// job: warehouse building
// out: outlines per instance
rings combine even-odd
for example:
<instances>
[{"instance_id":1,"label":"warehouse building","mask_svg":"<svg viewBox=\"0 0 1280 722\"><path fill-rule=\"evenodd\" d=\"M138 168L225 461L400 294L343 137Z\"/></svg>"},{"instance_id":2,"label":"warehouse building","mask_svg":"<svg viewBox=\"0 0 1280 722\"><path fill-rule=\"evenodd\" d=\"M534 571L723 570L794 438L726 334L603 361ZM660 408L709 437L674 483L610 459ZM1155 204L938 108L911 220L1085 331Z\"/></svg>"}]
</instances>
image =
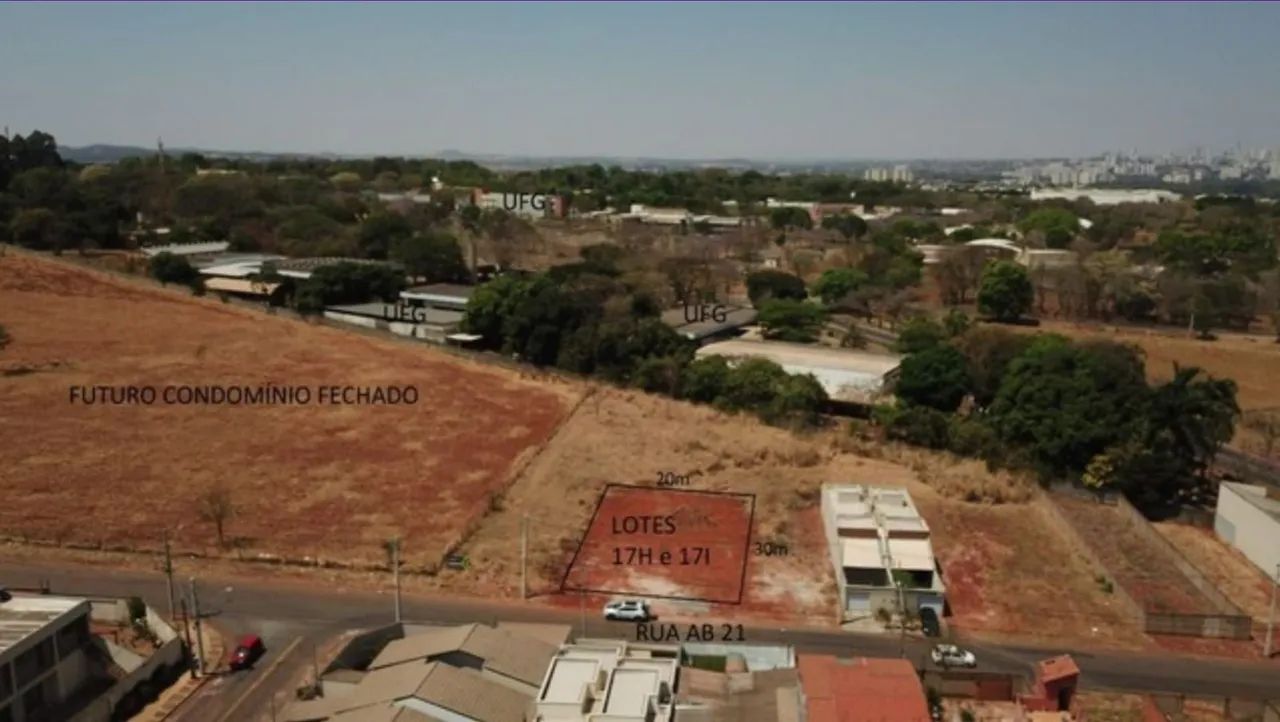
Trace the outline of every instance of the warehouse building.
<instances>
[{"instance_id":1,"label":"warehouse building","mask_svg":"<svg viewBox=\"0 0 1280 722\"><path fill-rule=\"evenodd\" d=\"M1215 531L1220 538L1238 549L1270 578L1280 579L1280 492L1268 487L1235 482L1222 482L1219 489L1215 518Z\"/></svg>"},{"instance_id":2,"label":"warehouse building","mask_svg":"<svg viewBox=\"0 0 1280 722\"><path fill-rule=\"evenodd\" d=\"M827 485L823 487L821 506L825 530L836 579L842 620L871 616L882 611L891 614L917 614L923 608L931 608L941 619L945 608L945 590L931 545L930 530L905 489L868 487L859 485Z\"/></svg>"},{"instance_id":3,"label":"warehouse building","mask_svg":"<svg viewBox=\"0 0 1280 722\"><path fill-rule=\"evenodd\" d=\"M93 676L86 650L90 643L90 604L87 600L55 597L15 596L0 604L0 720L7 722L24 722L54 718L59 708L92 681Z\"/></svg>"},{"instance_id":4,"label":"warehouse building","mask_svg":"<svg viewBox=\"0 0 1280 722\"><path fill-rule=\"evenodd\" d=\"M695 353L699 357L718 355L733 360L752 358L764 358L776 363L790 374L812 374L826 392L831 400L837 404L868 404L891 388L901 362L901 356L831 348L813 345L739 339L706 344Z\"/></svg>"},{"instance_id":5,"label":"warehouse building","mask_svg":"<svg viewBox=\"0 0 1280 722\"><path fill-rule=\"evenodd\" d=\"M662 315L662 321L683 338L702 344L734 337L740 335L745 327L755 323L758 313L752 308L711 304L690 304L682 307L665 311Z\"/></svg>"}]
</instances>

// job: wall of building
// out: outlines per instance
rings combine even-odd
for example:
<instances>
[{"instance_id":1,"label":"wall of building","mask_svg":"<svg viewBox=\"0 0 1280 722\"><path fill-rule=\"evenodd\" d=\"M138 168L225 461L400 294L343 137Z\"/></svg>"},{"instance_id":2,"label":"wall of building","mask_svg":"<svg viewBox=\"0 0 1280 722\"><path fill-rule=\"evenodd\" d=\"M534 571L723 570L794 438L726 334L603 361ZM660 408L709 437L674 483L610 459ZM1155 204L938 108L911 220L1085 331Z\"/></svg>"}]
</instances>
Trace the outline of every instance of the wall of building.
<instances>
[{"instance_id":1,"label":"wall of building","mask_svg":"<svg viewBox=\"0 0 1280 722\"><path fill-rule=\"evenodd\" d=\"M1215 521L1215 531L1223 540L1237 548L1270 578L1275 578L1280 560L1280 521L1241 496L1249 491L1224 483L1220 488Z\"/></svg>"}]
</instances>

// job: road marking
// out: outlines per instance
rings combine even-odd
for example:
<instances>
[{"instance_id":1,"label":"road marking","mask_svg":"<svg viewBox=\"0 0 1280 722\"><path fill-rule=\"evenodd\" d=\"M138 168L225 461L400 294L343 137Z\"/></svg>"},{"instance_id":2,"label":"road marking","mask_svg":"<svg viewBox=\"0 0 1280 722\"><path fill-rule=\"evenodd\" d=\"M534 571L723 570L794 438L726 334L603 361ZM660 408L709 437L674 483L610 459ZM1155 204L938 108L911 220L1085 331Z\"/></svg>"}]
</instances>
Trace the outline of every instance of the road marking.
<instances>
[{"instance_id":1,"label":"road marking","mask_svg":"<svg viewBox=\"0 0 1280 722\"><path fill-rule=\"evenodd\" d=\"M304 639L300 636L295 638L286 648L268 667L259 678L253 681L243 694L235 701L224 715L217 722L228 722L239 707L269 676L275 672L284 661L298 646Z\"/></svg>"}]
</instances>

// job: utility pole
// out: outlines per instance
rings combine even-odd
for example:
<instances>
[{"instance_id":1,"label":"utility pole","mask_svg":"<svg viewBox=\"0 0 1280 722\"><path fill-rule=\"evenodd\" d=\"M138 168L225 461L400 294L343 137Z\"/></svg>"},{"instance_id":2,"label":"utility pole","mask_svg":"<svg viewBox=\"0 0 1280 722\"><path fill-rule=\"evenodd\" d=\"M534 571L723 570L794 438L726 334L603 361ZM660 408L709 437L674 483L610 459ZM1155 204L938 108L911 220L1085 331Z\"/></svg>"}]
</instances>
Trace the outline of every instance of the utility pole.
<instances>
[{"instance_id":1,"label":"utility pole","mask_svg":"<svg viewBox=\"0 0 1280 722\"><path fill-rule=\"evenodd\" d=\"M193 650L190 623L190 616L188 612L188 608L186 598L180 600L183 622L184 633L187 653L191 654ZM191 676L194 679L197 675L194 665L190 670Z\"/></svg>"},{"instance_id":2,"label":"utility pole","mask_svg":"<svg viewBox=\"0 0 1280 722\"><path fill-rule=\"evenodd\" d=\"M529 518L527 512L522 515L521 538L521 597L522 601L528 599L527 588L528 539Z\"/></svg>"},{"instance_id":3,"label":"utility pole","mask_svg":"<svg viewBox=\"0 0 1280 722\"><path fill-rule=\"evenodd\" d=\"M192 614L194 618L197 655L197 661L196 668L202 676L204 673L204 651L200 611L196 581L195 577L190 577L189 582L191 601Z\"/></svg>"},{"instance_id":4,"label":"utility pole","mask_svg":"<svg viewBox=\"0 0 1280 722\"><path fill-rule=\"evenodd\" d=\"M402 619L401 593L399 569L400 565L400 541L399 537L395 537L390 541L391 563L393 576L394 594L394 619L397 624L401 623Z\"/></svg>"},{"instance_id":5,"label":"utility pole","mask_svg":"<svg viewBox=\"0 0 1280 722\"><path fill-rule=\"evenodd\" d=\"M175 594L173 578L173 569L171 555L171 549L168 530L166 529L164 533L164 554L163 571L166 577L167 594L168 604L168 616L170 620L175 619Z\"/></svg>"},{"instance_id":6,"label":"utility pole","mask_svg":"<svg viewBox=\"0 0 1280 722\"><path fill-rule=\"evenodd\" d=\"M1264 649L1264 658L1269 659L1272 653L1272 647L1276 613L1278 592L1280 592L1280 564L1277 564L1275 575L1273 579L1273 587L1268 618L1268 623Z\"/></svg>"}]
</instances>

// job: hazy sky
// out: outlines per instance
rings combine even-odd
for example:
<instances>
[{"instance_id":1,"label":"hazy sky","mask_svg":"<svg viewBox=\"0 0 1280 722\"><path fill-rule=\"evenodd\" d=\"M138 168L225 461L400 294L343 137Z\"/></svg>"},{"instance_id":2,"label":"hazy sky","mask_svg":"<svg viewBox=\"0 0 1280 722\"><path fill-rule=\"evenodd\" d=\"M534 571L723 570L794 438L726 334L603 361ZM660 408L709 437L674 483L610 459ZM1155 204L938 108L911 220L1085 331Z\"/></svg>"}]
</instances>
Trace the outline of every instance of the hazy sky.
<instances>
[{"instance_id":1,"label":"hazy sky","mask_svg":"<svg viewBox=\"0 0 1280 722\"><path fill-rule=\"evenodd\" d=\"M867 5L863 4L274 4L4 4L0 10L0 122L21 133L38 126L68 145L107 143L204 147L215 149L415 154L451 149L482 153L781 158L1002 157L1090 154L1107 149L1180 150L1196 146L1280 146L1280 5L1100 4Z\"/></svg>"}]
</instances>

